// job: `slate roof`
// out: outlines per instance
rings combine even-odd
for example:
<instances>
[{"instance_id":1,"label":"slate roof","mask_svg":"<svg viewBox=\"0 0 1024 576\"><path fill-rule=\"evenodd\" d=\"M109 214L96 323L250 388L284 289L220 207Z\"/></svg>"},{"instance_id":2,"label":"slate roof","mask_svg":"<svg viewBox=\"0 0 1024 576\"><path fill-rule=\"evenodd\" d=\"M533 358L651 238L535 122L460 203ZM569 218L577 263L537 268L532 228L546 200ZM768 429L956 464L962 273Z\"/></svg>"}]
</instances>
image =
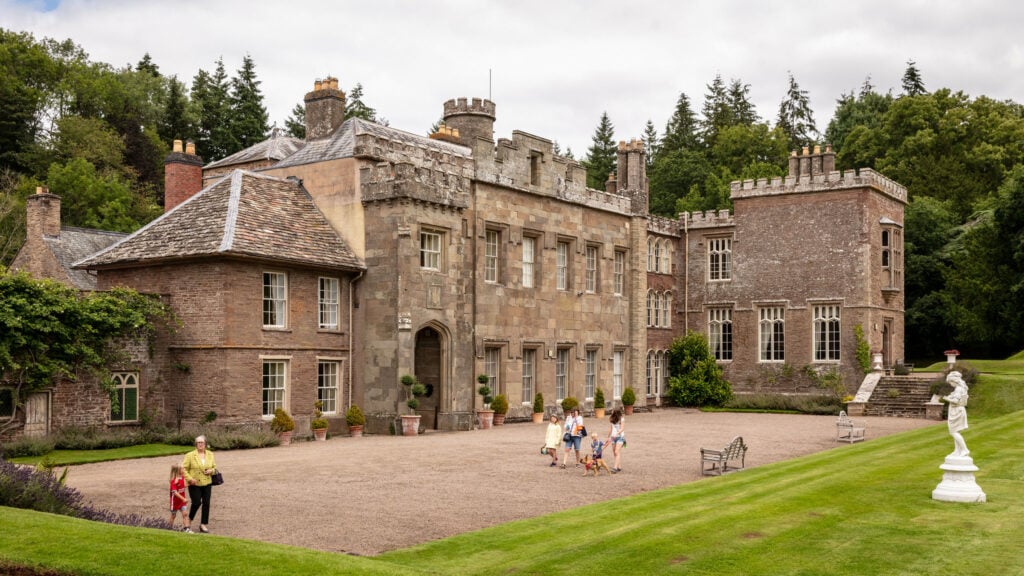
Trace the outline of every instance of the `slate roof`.
<instances>
[{"instance_id":1,"label":"slate roof","mask_svg":"<svg viewBox=\"0 0 1024 576\"><path fill-rule=\"evenodd\" d=\"M121 241L75 265L79 268L95 269L122 267L208 257L242 257L286 264L355 270L363 270L364 266L315 205L310 195L297 181L235 170Z\"/></svg>"},{"instance_id":2,"label":"slate roof","mask_svg":"<svg viewBox=\"0 0 1024 576\"><path fill-rule=\"evenodd\" d=\"M308 142L304 147L273 166L274 169L354 156L354 146L357 135L367 134L413 146L421 147L468 158L472 156L472 151L468 147L444 141L432 139L389 127L383 126L357 118L349 118L329 137Z\"/></svg>"},{"instance_id":3,"label":"slate roof","mask_svg":"<svg viewBox=\"0 0 1024 576\"><path fill-rule=\"evenodd\" d=\"M304 146L305 140L288 136L281 128L273 128L270 138L214 162L207 164L204 169L232 166L238 164L247 163L259 160L268 160L275 161L283 159L293 154Z\"/></svg>"},{"instance_id":4,"label":"slate roof","mask_svg":"<svg viewBox=\"0 0 1024 576\"><path fill-rule=\"evenodd\" d=\"M88 256L96 253L125 238L129 234L123 233L73 227L62 227L59 237L42 237L45 243L76 288L84 290L96 290L96 277L83 270L71 268L75 263Z\"/></svg>"}]
</instances>

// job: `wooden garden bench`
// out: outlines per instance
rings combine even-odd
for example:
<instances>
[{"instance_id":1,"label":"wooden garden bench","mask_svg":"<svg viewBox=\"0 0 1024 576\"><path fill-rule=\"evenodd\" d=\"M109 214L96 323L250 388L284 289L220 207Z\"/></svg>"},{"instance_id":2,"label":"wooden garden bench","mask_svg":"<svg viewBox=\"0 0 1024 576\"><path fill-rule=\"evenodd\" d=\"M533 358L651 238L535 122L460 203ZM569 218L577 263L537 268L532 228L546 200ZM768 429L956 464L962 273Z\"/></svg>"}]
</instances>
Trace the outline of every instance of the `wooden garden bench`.
<instances>
[{"instance_id":1,"label":"wooden garden bench","mask_svg":"<svg viewBox=\"0 0 1024 576\"><path fill-rule=\"evenodd\" d=\"M701 448L701 459L702 475L719 475L732 469L734 470L743 469L745 465L745 455L747 448L741 436L737 436L730 443L720 450ZM734 465L736 461L740 462L738 466ZM735 462L730 466L729 462ZM710 464L710 469L706 466Z\"/></svg>"},{"instance_id":2,"label":"wooden garden bench","mask_svg":"<svg viewBox=\"0 0 1024 576\"><path fill-rule=\"evenodd\" d=\"M862 441L865 439L865 427L856 425L853 420L849 417L845 411L841 411L836 424L837 428L836 442L843 441L850 443Z\"/></svg>"}]
</instances>

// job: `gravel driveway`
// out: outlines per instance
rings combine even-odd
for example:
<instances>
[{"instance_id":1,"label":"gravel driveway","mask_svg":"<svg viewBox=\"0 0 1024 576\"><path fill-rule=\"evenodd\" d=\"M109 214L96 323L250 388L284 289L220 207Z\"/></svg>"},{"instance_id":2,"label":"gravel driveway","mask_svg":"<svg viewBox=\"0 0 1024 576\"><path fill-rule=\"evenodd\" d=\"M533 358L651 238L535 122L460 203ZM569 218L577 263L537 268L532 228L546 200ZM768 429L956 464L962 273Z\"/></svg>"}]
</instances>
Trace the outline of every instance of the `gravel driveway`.
<instances>
[{"instance_id":1,"label":"gravel driveway","mask_svg":"<svg viewBox=\"0 0 1024 576\"><path fill-rule=\"evenodd\" d=\"M493 429L464 432L432 432L416 437L366 436L362 438L334 437L325 442L300 442L276 448L217 452L217 462L227 482L213 490L210 530L216 534L368 556L480 528L700 479L699 447L720 448L740 434L748 445L747 467L756 466L830 449L846 448L835 444L835 416L705 413L688 409L661 409L628 417L621 474L582 478L580 470L549 468L549 459L539 454L546 424L514 423ZM95 505L119 512L166 518L168 471L180 456L74 466L67 480ZM855 419L866 425L868 442L880 436L942 423L915 419L869 417ZM584 419L589 431L607 437L608 422Z\"/></svg>"}]
</instances>

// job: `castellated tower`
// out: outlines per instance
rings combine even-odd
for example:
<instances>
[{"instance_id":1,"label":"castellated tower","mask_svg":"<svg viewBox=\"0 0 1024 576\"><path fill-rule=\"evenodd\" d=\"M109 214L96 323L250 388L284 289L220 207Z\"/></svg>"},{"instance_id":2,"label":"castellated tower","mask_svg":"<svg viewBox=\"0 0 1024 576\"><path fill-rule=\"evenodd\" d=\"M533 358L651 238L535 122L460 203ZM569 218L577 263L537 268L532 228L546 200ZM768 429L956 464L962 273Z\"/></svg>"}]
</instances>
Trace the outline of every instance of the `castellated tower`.
<instances>
[{"instance_id":1,"label":"castellated tower","mask_svg":"<svg viewBox=\"0 0 1024 576\"><path fill-rule=\"evenodd\" d=\"M476 138L483 138L493 142L494 138L495 106L494 102L485 99L473 98L470 102L465 98L447 100L443 106L443 120L446 126L458 130L461 145L472 147Z\"/></svg>"},{"instance_id":2,"label":"castellated tower","mask_svg":"<svg viewBox=\"0 0 1024 576\"><path fill-rule=\"evenodd\" d=\"M338 88L338 78L330 77L323 80L315 80L314 90L304 95L306 132L306 140L310 141L324 138L330 136L344 121L346 98L344 92Z\"/></svg>"}]
</instances>

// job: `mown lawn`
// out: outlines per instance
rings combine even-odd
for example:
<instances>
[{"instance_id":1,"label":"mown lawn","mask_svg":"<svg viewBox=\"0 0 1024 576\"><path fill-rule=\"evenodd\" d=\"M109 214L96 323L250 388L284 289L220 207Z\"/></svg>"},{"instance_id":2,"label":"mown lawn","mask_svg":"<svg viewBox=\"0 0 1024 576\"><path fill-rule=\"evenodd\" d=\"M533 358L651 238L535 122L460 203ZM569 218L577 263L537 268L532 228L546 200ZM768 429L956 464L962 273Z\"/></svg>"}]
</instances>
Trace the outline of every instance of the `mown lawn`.
<instances>
[{"instance_id":1,"label":"mown lawn","mask_svg":"<svg viewBox=\"0 0 1024 576\"><path fill-rule=\"evenodd\" d=\"M100 450L55 450L41 457L37 456L29 456L8 459L13 463L35 465L44 460L49 464L59 466L91 463L129 459L156 457L186 453L193 449L192 446L183 446L164 444L147 444L120 448Z\"/></svg>"},{"instance_id":2,"label":"mown lawn","mask_svg":"<svg viewBox=\"0 0 1024 576\"><path fill-rule=\"evenodd\" d=\"M915 576L1024 576L1024 442L1024 410L1024 385L1012 361L996 366L971 390L970 427L964 434L979 470L976 479L989 498L986 504L963 504L933 501L930 495L943 476L939 466L953 445L945 427L930 427L727 475L507 524L369 558L361 558L243 540L120 527L0 507L0 572L4 563L44 566L77 574L181 574L190 557L203 557L204 573L240 575L293 574L612 574ZM283 502L273 504L287 514Z\"/></svg>"}]
</instances>

